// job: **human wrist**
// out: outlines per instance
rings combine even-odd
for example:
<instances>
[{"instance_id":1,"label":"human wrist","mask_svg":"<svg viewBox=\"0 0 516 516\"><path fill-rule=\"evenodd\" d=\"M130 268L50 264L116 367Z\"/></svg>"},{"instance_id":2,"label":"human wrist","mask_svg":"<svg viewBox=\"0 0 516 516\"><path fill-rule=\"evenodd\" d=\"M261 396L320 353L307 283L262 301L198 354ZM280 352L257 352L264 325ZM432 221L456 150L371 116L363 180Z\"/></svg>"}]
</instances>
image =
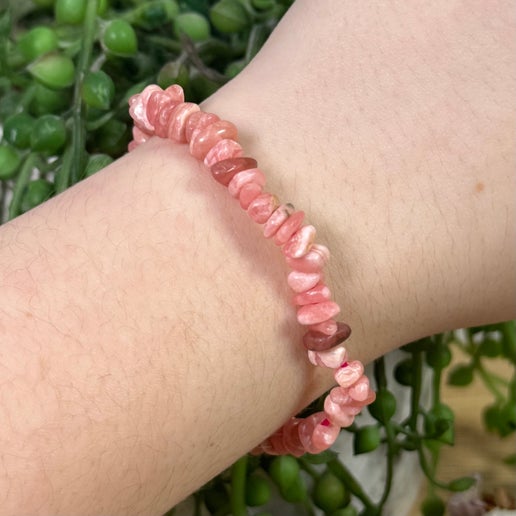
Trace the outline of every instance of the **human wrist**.
<instances>
[{"instance_id":1,"label":"human wrist","mask_svg":"<svg viewBox=\"0 0 516 516\"><path fill-rule=\"evenodd\" d=\"M263 236L270 239L280 248L288 266L292 269L287 278L287 283L295 294L291 301L296 307L298 322L307 329L302 341L312 365L331 369L337 385L326 397L323 410L314 413L305 418L292 417L278 430L260 445L255 451L277 454L289 454L318 453L330 447L338 436L341 427L350 426L363 407L373 402L375 397L360 361L352 358L342 343L350 337L349 325L334 320L340 312L340 306L333 301L331 291L326 284L323 268L330 257L330 252L326 246L314 242L316 231L314 226L305 222L305 212L297 209L290 203L282 203L266 186L266 178L255 159L248 157L237 139L238 131L235 125L201 109L195 104L185 101L182 88L176 84L163 89L156 85L151 85L129 99L130 114L134 121L133 139L129 144L129 152L156 136L180 144L186 144L189 152L201 169L227 189L253 222L263 226Z\"/></svg>"},{"instance_id":2,"label":"human wrist","mask_svg":"<svg viewBox=\"0 0 516 516\"><path fill-rule=\"evenodd\" d=\"M314 164L309 157L309 150L303 147L307 140L316 148L324 138L324 131L316 127L297 126L289 115L289 107L278 117L274 109L267 110L267 102L262 99L260 109L255 109L250 101L253 96L259 96L259 87L254 90L249 86L255 82L253 68L244 83L239 83L237 78L227 88L223 88L203 103L203 109L230 117L239 128L239 136L249 155L255 156L267 175L267 183L271 191L306 212L308 220L317 227L318 240L331 248L332 256L325 270L333 292L343 311L342 316L354 329L348 343L351 354L366 363L410 340L404 333L406 320L397 317L399 307L394 307L381 287L390 288L387 283L390 277L389 265L385 259L372 264L371 256L381 256L382 246L363 223L363 205L348 195L347 185L343 182L341 172L331 156ZM375 313L383 313L383 321L375 321ZM290 130L290 124L296 125L296 131ZM332 384L326 383L327 388Z\"/></svg>"}]
</instances>

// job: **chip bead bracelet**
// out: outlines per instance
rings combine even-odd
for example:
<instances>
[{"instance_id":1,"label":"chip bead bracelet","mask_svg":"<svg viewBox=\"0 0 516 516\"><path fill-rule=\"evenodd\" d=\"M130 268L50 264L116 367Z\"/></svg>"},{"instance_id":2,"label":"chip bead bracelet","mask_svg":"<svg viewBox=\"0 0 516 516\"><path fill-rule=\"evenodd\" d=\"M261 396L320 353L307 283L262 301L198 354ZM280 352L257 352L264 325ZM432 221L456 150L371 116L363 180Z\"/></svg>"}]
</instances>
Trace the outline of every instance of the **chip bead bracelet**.
<instances>
[{"instance_id":1,"label":"chip bead bracelet","mask_svg":"<svg viewBox=\"0 0 516 516\"><path fill-rule=\"evenodd\" d=\"M350 326L334 319L340 311L339 305L331 299L331 292L324 280L323 268L331 256L328 247L315 243L316 231L314 226L305 223L305 214L288 203L281 203L276 196L264 190L266 180L255 159L244 156L244 151L237 141L238 133L233 123L221 119L215 114L202 112L198 105L184 101L183 89L175 84L163 90L154 84L129 99L130 114L134 121L133 138L128 147L129 151L154 136L189 145L190 154L202 163L216 181L227 188L230 195L235 198L253 221L263 226L263 235L280 247L290 270L286 281L294 293L292 303L297 309L297 321L308 328L303 338L303 345L312 364L333 369L334 378L338 386L333 388L325 399L323 411L317 412L303 419L292 417L278 430L252 451L257 454L264 453L275 455L290 454L298 457L307 452L315 454L328 449L336 440L342 427L350 426L361 409L374 401L375 397L360 361L349 361L347 350L342 344L351 334Z\"/></svg>"}]
</instances>

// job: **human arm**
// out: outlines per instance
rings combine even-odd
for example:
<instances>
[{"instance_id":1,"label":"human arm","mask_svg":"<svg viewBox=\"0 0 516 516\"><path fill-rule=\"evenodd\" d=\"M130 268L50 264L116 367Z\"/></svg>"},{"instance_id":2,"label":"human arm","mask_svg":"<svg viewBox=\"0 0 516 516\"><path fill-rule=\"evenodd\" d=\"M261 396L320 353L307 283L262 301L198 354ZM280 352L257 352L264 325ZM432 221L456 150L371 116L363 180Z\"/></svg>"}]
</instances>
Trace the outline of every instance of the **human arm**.
<instances>
[{"instance_id":1,"label":"human arm","mask_svg":"<svg viewBox=\"0 0 516 516\"><path fill-rule=\"evenodd\" d=\"M3 514L89 514L160 514L262 440L285 419L331 385L331 376L309 366L299 344L301 335L289 299L281 256L219 185L202 175L182 148L154 140L97 175L0 229L1 264L2 402L0 490ZM244 72L207 102L204 107L238 124L243 145L266 172L272 191L306 212L333 254L328 281L354 333L348 344L352 355L366 362L411 340L447 329L514 318L514 188L513 109L514 75L507 58L513 48L506 3L488 17L465 2L383 8L337 2L298 2L284 20L265 49Z\"/></svg>"}]
</instances>

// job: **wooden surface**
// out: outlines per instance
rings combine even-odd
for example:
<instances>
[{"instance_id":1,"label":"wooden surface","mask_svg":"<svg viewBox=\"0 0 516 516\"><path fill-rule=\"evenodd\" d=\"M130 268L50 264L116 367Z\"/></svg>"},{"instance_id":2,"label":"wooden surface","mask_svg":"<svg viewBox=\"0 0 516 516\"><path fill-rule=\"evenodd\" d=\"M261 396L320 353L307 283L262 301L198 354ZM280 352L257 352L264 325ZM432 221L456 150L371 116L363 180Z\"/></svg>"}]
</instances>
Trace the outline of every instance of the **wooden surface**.
<instances>
[{"instance_id":1,"label":"wooden surface","mask_svg":"<svg viewBox=\"0 0 516 516\"><path fill-rule=\"evenodd\" d=\"M502 462L503 458L516 452L516 436L512 435L504 439L499 438L496 434L487 433L482 422L482 412L485 407L493 402L493 395L488 391L480 380L476 378L473 384L465 388L443 385L442 401L451 407L456 416L456 430L455 445L451 447L443 447L438 469L438 478L443 481L448 481L463 476L479 473L483 476L483 487L488 491L501 486L508 487L516 491L516 471L514 467L509 467ZM512 369L506 362L495 360L489 360L489 369L506 378L510 377ZM420 499L410 516L416 516L420 515L419 504L426 494L426 485L420 494ZM460 361L460 357L454 357L454 362ZM446 497L445 492L439 492Z\"/></svg>"}]
</instances>

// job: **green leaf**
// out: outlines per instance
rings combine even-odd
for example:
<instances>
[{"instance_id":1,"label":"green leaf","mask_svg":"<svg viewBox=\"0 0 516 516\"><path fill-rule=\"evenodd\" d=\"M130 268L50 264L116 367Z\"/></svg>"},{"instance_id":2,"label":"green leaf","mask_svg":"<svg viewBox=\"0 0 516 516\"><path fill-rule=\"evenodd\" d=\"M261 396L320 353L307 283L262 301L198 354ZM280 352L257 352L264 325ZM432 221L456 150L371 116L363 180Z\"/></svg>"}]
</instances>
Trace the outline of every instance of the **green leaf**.
<instances>
[{"instance_id":1,"label":"green leaf","mask_svg":"<svg viewBox=\"0 0 516 516\"><path fill-rule=\"evenodd\" d=\"M423 516L443 516L445 513L445 505L442 499L434 494L433 494L424 499L421 505L421 512Z\"/></svg>"},{"instance_id":2,"label":"green leaf","mask_svg":"<svg viewBox=\"0 0 516 516\"><path fill-rule=\"evenodd\" d=\"M312 464L324 464L328 462L337 458L338 454L331 450L326 450L318 454L310 454L308 453L303 455L303 459Z\"/></svg>"},{"instance_id":3,"label":"green leaf","mask_svg":"<svg viewBox=\"0 0 516 516\"><path fill-rule=\"evenodd\" d=\"M35 179L37 180L30 181L27 186L23 195L21 207L21 212L26 212L47 200L54 194L54 185L50 182L44 179Z\"/></svg>"},{"instance_id":4,"label":"green leaf","mask_svg":"<svg viewBox=\"0 0 516 516\"><path fill-rule=\"evenodd\" d=\"M485 408L482 415L483 421L485 426L487 430L491 432L495 432L500 425L502 421L500 406L496 403Z\"/></svg>"},{"instance_id":5,"label":"green leaf","mask_svg":"<svg viewBox=\"0 0 516 516\"><path fill-rule=\"evenodd\" d=\"M394 372L394 376L396 380L400 385L409 386L413 383L413 376L414 362L412 358L407 358L398 363L395 367Z\"/></svg>"},{"instance_id":6,"label":"green leaf","mask_svg":"<svg viewBox=\"0 0 516 516\"><path fill-rule=\"evenodd\" d=\"M11 179L16 176L19 167L21 163L21 159L18 151L11 146L7 144L0 144L0 180L6 180Z\"/></svg>"},{"instance_id":7,"label":"green leaf","mask_svg":"<svg viewBox=\"0 0 516 516\"><path fill-rule=\"evenodd\" d=\"M473 380L473 369L472 365L461 364L453 368L448 377L448 384L455 386L466 386L470 384Z\"/></svg>"},{"instance_id":8,"label":"green leaf","mask_svg":"<svg viewBox=\"0 0 516 516\"><path fill-rule=\"evenodd\" d=\"M246 504L252 507L262 506L268 502L271 496L271 492L269 482L267 479L262 476L256 474L252 474L247 477L245 488L245 496Z\"/></svg>"},{"instance_id":9,"label":"green leaf","mask_svg":"<svg viewBox=\"0 0 516 516\"><path fill-rule=\"evenodd\" d=\"M177 36L179 38L183 35L185 35L193 41L196 42L207 40L210 35L210 25L207 19L199 13L193 12L184 12L174 17L174 29Z\"/></svg>"},{"instance_id":10,"label":"green leaf","mask_svg":"<svg viewBox=\"0 0 516 516\"><path fill-rule=\"evenodd\" d=\"M128 56L136 54L138 47L138 43L135 31L129 23L121 19L115 19L110 22L105 29L102 38L102 44L111 54L122 56Z\"/></svg>"},{"instance_id":11,"label":"green leaf","mask_svg":"<svg viewBox=\"0 0 516 516\"><path fill-rule=\"evenodd\" d=\"M514 364L516 364L516 328L515 321L510 321L503 324L502 331L503 338L502 343L503 355L507 358Z\"/></svg>"},{"instance_id":12,"label":"green leaf","mask_svg":"<svg viewBox=\"0 0 516 516\"><path fill-rule=\"evenodd\" d=\"M11 16L10 9L2 9L0 12L0 39L5 39L6 41L11 31L11 25L12 21Z\"/></svg>"},{"instance_id":13,"label":"green leaf","mask_svg":"<svg viewBox=\"0 0 516 516\"><path fill-rule=\"evenodd\" d=\"M378 421L385 424L392 418L396 411L396 399L392 393L386 389L383 388L378 391L375 401L368 406L368 410L373 417Z\"/></svg>"},{"instance_id":14,"label":"green leaf","mask_svg":"<svg viewBox=\"0 0 516 516\"><path fill-rule=\"evenodd\" d=\"M236 1L232 0L219 0L210 10L210 20L215 28L222 33L236 33L241 31L249 25L250 19L243 5Z\"/></svg>"},{"instance_id":15,"label":"green leaf","mask_svg":"<svg viewBox=\"0 0 516 516\"><path fill-rule=\"evenodd\" d=\"M114 161L112 157L108 155L104 154L89 155L88 161L85 168L84 175L85 177L89 177L110 164Z\"/></svg>"},{"instance_id":16,"label":"green leaf","mask_svg":"<svg viewBox=\"0 0 516 516\"><path fill-rule=\"evenodd\" d=\"M516 453L514 453L504 458L503 461L506 465L511 466L515 466L516 464Z\"/></svg>"},{"instance_id":17,"label":"green leaf","mask_svg":"<svg viewBox=\"0 0 516 516\"><path fill-rule=\"evenodd\" d=\"M431 348L426 351L426 361L429 366L435 369L443 369L449 365L451 361L451 353L448 346L442 343L438 343Z\"/></svg>"},{"instance_id":18,"label":"green leaf","mask_svg":"<svg viewBox=\"0 0 516 516\"><path fill-rule=\"evenodd\" d=\"M26 33L18 40L18 46L25 59L29 61L32 61L43 55L56 50L58 46L58 39L55 31L50 28L43 26L37 26Z\"/></svg>"},{"instance_id":19,"label":"green leaf","mask_svg":"<svg viewBox=\"0 0 516 516\"><path fill-rule=\"evenodd\" d=\"M473 477L461 477L450 482L447 487L451 491L456 492L460 492L465 491L471 487L476 483L476 479Z\"/></svg>"},{"instance_id":20,"label":"green leaf","mask_svg":"<svg viewBox=\"0 0 516 516\"><path fill-rule=\"evenodd\" d=\"M302 478L299 475L291 484L285 487L280 487L280 494L287 502L294 503L305 501L308 495L307 491L306 486Z\"/></svg>"},{"instance_id":21,"label":"green leaf","mask_svg":"<svg viewBox=\"0 0 516 516\"><path fill-rule=\"evenodd\" d=\"M321 475L314 485L312 496L314 503L326 513L330 513L348 504L350 500L350 496L344 484L332 473L328 471Z\"/></svg>"},{"instance_id":22,"label":"green leaf","mask_svg":"<svg viewBox=\"0 0 516 516\"><path fill-rule=\"evenodd\" d=\"M377 425L368 425L359 429L354 435L354 453L357 454L367 453L375 449L379 446L381 438L379 429Z\"/></svg>"},{"instance_id":23,"label":"green leaf","mask_svg":"<svg viewBox=\"0 0 516 516\"><path fill-rule=\"evenodd\" d=\"M481 342L478 347L478 352L480 355L492 358L496 357L502 354L503 350L503 346L501 341L493 339L487 338Z\"/></svg>"},{"instance_id":24,"label":"green leaf","mask_svg":"<svg viewBox=\"0 0 516 516\"><path fill-rule=\"evenodd\" d=\"M70 86L74 83L75 75L75 69L73 61L68 56L56 53L46 55L33 63L28 68L29 72L39 81L44 85L50 88L59 89Z\"/></svg>"},{"instance_id":25,"label":"green leaf","mask_svg":"<svg viewBox=\"0 0 516 516\"><path fill-rule=\"evenodd\" d=\"M115 86L111 77L104 72L100 70L99 71L91 72L86 75L82 84L81 96L85 104L93 108L104 110L109 108L115 93Z\"/></svg>"},{"instance_id":26,"label":"green leaf","mask_svg":"<svg viewBox=\"0 0 516 516\"><path fill-rule=\"evenodd\" d=\"M275 457L270 464L268 473L273 480L281 489L285 489L298 480L300 472L300 467L298 461L293 457L287 455L283 456Z\"/></svg>"},{"instance_id":27,"label":"green leaf","mask_svg":"<svg viewBox=\"0 0 516 516\"><path fill-rule=\"evenodd\" d=\"M454 413L446 404L438 404L424 415L424 427L427 439L435 439L445 444L452 445L454 444Z\"/></svg>"}]
</instances>

